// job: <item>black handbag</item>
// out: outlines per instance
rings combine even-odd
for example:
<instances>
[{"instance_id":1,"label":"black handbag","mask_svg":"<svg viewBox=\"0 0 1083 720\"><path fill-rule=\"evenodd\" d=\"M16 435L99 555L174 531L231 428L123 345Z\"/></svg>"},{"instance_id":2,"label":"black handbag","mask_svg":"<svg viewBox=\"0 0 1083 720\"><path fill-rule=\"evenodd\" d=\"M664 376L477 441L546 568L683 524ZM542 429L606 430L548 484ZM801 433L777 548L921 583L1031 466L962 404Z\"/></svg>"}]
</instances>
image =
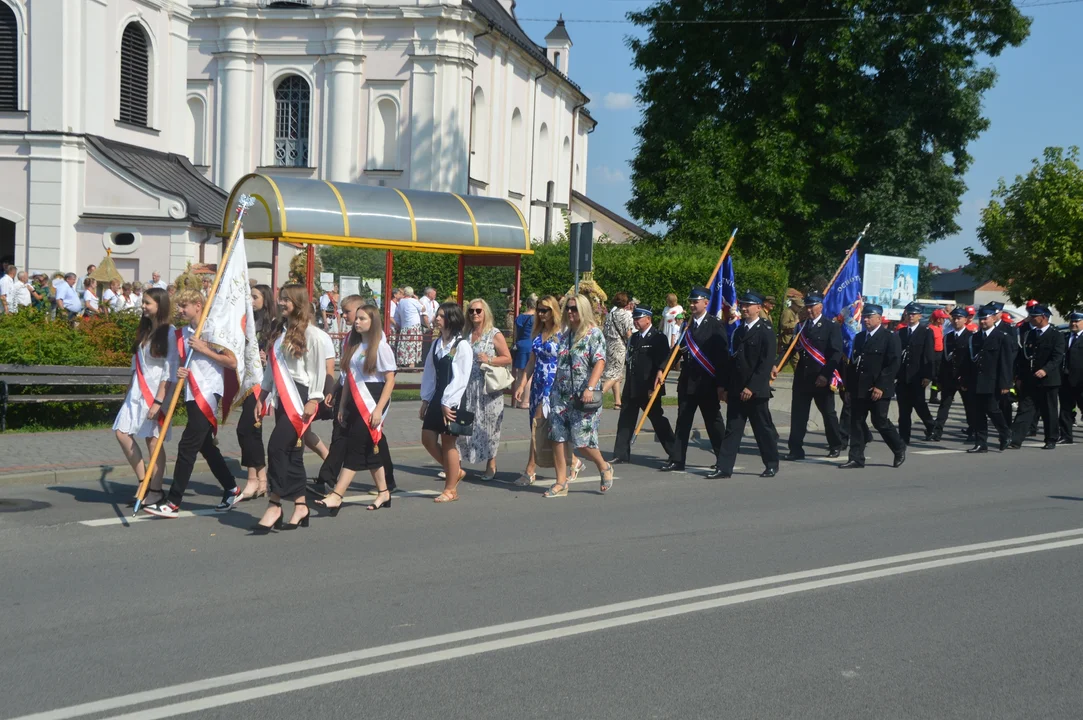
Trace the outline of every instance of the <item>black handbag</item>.
<instances>
[{"instance_id":1,"label":"black handbag","mask_svg":"<svg viewBox=\"0 0 1083 720\"><path fill-rule=\"evenodd\" d=\"M474 427L475 414L457 407L455 413L455 420L448 424L448 433L454 436L472 436Z\"/></svg>"}]
</instances>

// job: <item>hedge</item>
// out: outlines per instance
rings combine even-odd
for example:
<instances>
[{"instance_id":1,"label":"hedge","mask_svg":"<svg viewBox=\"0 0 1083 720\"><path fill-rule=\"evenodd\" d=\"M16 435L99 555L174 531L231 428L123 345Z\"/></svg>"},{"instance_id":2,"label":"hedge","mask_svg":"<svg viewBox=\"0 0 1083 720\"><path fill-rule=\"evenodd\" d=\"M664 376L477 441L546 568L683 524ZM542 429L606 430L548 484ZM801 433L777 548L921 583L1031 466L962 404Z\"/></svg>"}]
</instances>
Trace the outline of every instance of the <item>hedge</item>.
<instances>
[{"instance_id":1,"label":"hedge","mask_svg":"<svg viewBox=\"0 0 1083 720\"><path fill-rule=\"evenodd\" d=\"M596 243L594 249L594 278L608 296L623 290L656 309L663 308L668 292L676 293L682 304L692 286L706 283L719 258L721 248L698 245L643 243L628 244ZM534 255L524 256L522 264L522 295L564 295L575 282L569 267L569 245L562 243L534 245ZM418 291L429 285L435 286L441 299L454 292L457 284L457 257L450 255L395 251L394 256L393 286L411 285ZM788 272L784 265L757 259L745 259L734 255L736 285L741 292L750 287L780 299L779 312L788 282ZM385 255L383 251L330 247L320 250L324 268L338 275L383 278ZM506 309L507 300L498 289L514 286L514 268L468 267L464 278L466 298L485 297L499 318Z\"/></svg>"}]
</instances>

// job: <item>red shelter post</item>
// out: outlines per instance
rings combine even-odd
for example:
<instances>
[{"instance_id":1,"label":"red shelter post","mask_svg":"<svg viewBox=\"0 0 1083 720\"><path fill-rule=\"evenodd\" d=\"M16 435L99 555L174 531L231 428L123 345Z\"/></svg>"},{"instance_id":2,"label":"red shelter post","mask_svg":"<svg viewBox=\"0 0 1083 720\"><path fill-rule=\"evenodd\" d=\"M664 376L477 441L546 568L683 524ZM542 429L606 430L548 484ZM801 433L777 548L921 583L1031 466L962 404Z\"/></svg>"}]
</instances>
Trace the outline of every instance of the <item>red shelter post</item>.
<instances>
[{"instance_id":1,"label":"red shelter post","mask_svg":"<svg viewBox=\"0 0 1083 720\"><path fill-rule=\"evenodd\" d=\"M275 236L272 240L271 279L273 297L277 298L279 290L278 264L279 258L279 238Z\"/></svg>"},{"instance_id":2,"label":"red shelter post","mask_svg":"<svg viewBox=\"0 0 1083 720\"><path fill-rule=\"evenodd\" d=\"M393 290L392 286L394 262L392 250L387 250L385 258L385 272L382 296L385 335L390 339L391 337L391 319L390 312Z\"/></svg>"},{"instance_id":3,"label":"red shelter post","mask_svg":"<svg viewBox=\"0 0 1083 720\"><path fill-rule=\"evenodd\" d=\"M309 299L311 302L314 298L315 268L315 246L308 243L306 251L306 282Z\"/></svg>"}]
</instances>

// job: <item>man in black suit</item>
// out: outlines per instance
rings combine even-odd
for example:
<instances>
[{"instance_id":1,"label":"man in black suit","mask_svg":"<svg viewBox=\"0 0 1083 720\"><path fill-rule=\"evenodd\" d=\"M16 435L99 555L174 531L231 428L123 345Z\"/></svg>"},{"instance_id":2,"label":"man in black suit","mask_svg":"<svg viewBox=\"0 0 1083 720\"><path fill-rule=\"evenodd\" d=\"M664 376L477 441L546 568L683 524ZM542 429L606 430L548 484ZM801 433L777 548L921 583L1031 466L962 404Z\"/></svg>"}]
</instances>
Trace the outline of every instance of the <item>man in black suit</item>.
<instances>
[{"instance_id":1,"label":"man in black suit","mask_svg":"<svg viewBox=\"0 0 1083 720\"><path fill-rule=\"evenodd\" d=\"M921 322L923 308L915 303L909 303L904 310L904 316L907 326L898 331L901 353L901 364L896 383L896 396L899 412L899 433L904 443L909 445L911 438L911 424L912 414L915 410L925 427L925 439L929 440L933 436L934 420L929 409L926 397L926 389L933 380L936 355L933 334L927 325Z\"/></svg>"},{"instance_id":2,"label":"man in black suit","mask_svg":"<svg viewBox=\"0 0 1083 720\"><path fill-rule=\"evenodd\" d=\"M622 394L622 405L618 420L613 463L629 463L631 442L640 410L645 409L656 386L662 386L648 415L651 425L668 457L672 455L675 437L671 426L663 411L662 398L665 394L663 372L670 349L665 335L652 328L652 307L638 304L633 311L633 324L636 331L630 338L626 355L625 383Z\"/></svg>"},{"instance_id":3,"label":"man in black suit","mask_svg":"<svg viewBox=\"0 0 1083 720\"><path fill-rule=\"evenodd\" d=\"M901 353L898 336L887 328L882 327L882 306L869 304L862 309L862 321L866 331L856 335L845 382L846 392L850 397L851 408L848 461L839 466L844 469L861 468L865 467L865 453L866 439L863 429L870 414L873 426L894 454L893 467L900 467L905 461L905 445L895 427L887 417L901 359Z\"/></svg>"},{"instance_id":4,"label":"man in black suit","mask_svg":"<svg viewBox=\"0 0 1083 720\"><path fill-rule=\"evenodd\" d=\"M739 298L742 324L734 331L729 372L724 375L725 386L719 388L718 396L727 403L727 430L717 457L716 470L708 475L708 479L727 478L731 477L747 420L751 425L766 470L759 477L770 478L777 474L779 465L778 434L770 415L771 378L777 346L777 340L772 326L761 318L760 313L764 300L762 294L749 290Z\"/></svg>"},{"instance_id":5,"label":"man in black suit","mask_svg":"<svg viewBox=\"0 0 1083 720\"><path fill-rule=\"evenodd\" d=\"M1065 352L1065 340L1062 334L1050 326L1051 311L1045 305L1037 304L1030 308L1028 312L1031 328L1026 335L1016 361L1016 387L1020 394L1018 411L1012 427L1012 449L1021 447L1036 413L1041 416L1046 441L1042 449L1055 450L1058 437L1058 398Z\"/></svg>"},{"instance_id":6,"label":"man in black suit","mask_svg":"<svg viewBox=\"0 0 1083 720\"><path fill-rule=\"evenodd\" d=\"M958 306L951 311L951 329L943 334L944 348L942 354L937 382L940 393L940 401L934 423L934 428L931 439L936 442L941 439L955 395L959 393L965 409L968 401L967 394L960 392L959 386L964 358L966 354L971 333L967 328L969 318L966 308ZM969 411L965 414L969 419Z\"/></svg>"},{"instance_id":7,"label":"man in black suit","mask_svg":"<svg viewBox=\"0 0 1083 720\"><path fill-rule=\"evenodd\" d=\"M832 381L843 356L843 342L839 325L823 315L823 295L817 292L809 292L804 299L804 320L795 327L798 338L797 351L801 354L794 373L791 401L791 428L788 442L789 452L782 459L799 460L804 458L803 442L806 434L811 404L814 400L822 417L828 446L828 458L838 458L844 444L840 433Z\"/></svg>"},{"instance_id":8,"label":"man in black suit","mask_svg":"<svg viewBox=\"0 0 1083 720\"><path fill-rule=\"evenodd\" d=\"M686 323L687 330L682 343L683 362L677 390L678 408L676 427L676 440L668 460L660 469L664 472L684 470L688 442L696 410L702 415L713 450L716 456L725 432L717 390L720 378L724 376L729 356L726 330L717 318L706 313L711 291L703 287L693 287L687 301L690 316Z\"/></svg>"},{"instance_id":9,"label":"man in black suit","mask_svg":"<svg viewBox=\"0 0 1083 720\"><path fill-rule=\"evenodd\" d=\"M1020 334L1018 328L1010 322L1003 319L1003 313L1004 303L992 302L986 305L996 313L996 322L993 328L1008 337L1009 365L1009 373L1014 372L1016 361L1020 348ZM1012 405L1014 396L1009 392L1000 396L998 402L1005 422L1010 426L1012 425L1013 413Z\"/></svg>"},{"instance_id":10,"label":"man in black suit","mask_svg":"<svg viewBox=\"0 0 1083 720\"><path fill-rule=\"evenodd\" d=\"M1070 444L1074 443L1073 434L1074 413L1077 409L1083 412L1083 311L1074 311L1068 315L1069 325L1069 333L1067 338L1060 392L1059 444Z\"/></svg>"},{"instance_id":11,"label":"man in black suit","mask_svg":"<svg viewBox=\"0 0 1083 720\"><path fill-rule=\"evenodd\" d=\"M1011 363L1011 337L1006 333L996 329L999 313L992 306L984 306L977 311L980 330L969 337L966 347L957 349L965 352L960 388L970 396L968 425L974 434L975 445L966 452L971 453L987 453L988 421L992 421L998 433L1001 450L1007 449L1009 441L1010 429L1002 413L1000 400L1007 395L1012 382Z\"/></svg>"}]
</instances>

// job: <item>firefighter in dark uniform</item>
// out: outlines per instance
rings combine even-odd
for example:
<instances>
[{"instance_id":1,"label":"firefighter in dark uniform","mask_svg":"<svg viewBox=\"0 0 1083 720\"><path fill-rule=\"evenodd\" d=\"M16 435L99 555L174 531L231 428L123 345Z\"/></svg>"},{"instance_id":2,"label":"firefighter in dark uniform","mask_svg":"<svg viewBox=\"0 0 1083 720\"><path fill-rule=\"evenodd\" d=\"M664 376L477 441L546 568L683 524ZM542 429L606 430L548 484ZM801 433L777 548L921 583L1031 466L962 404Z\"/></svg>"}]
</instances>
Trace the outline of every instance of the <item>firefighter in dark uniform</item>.
<instances>
[{"instance_id":1,"label":"firefighter in dark uniform","mask_svg":"<svg viewBox=\"0 0 1083 720\"><path fill-rule=\"evenodd\" d=\"M838 324L823 316L823 295L817 292L810 292L804 298L804 319L793 329L798 335L797 351L801 354L794 374L791 401L791 427L788 443L789 451L783 460L799 460L804 458L803 446L811 405L814 400L822 417L827 441L829 458L839 458L843 444L836 412L832 381L844 353L841 331Z\"/></svg>"},{"instance_id":2,"label":"firefighter in dark uniform","mask_svg":"<svg viewBox=\"0 0 1083 720\"><path fill-rule=\"evenodd\" d=\"M678 410L673 448L668 460L660 469L664 472L684 470L688 442L695 414L698 409L704 421L713 452L717 455L725 431L717 390L720 377L724 377L729 356L726 330L717 318L706 313L711 291L703 287L694 287L687 298L688 315L685 336L681 342L682 368L677 387Z\"/></svg>"},{"instance_id":3,"label":"firefighter in dark uniform","mask_svg":"<svg viewBox=\"0 0 1083 720\"><path fill-rule=\"evenodd\" d=\"M1070 444L1074 443L1073 434L1074 413L1077 409L1083 412L1083 311L1074 311L1068 315L1069 333L1066 339L1066 347L1062 375L1062 382L1060 390L1059 444Z\"/></svg>"},{"instance_id":4,"label":"firefighter in dark uniform","mask_svg":"<svg viewBox=\"0 0 1083 720\"><path fill-rule=\"evenodd\" d=\"M771 381L777 342L773 327L759 315L765 299L759 293L749 290L739 298L742 324L735 331L732 339L731 360L718 394L727 404L727 430L717 457L716 469L708 475L708 479L727 478L731 477L747 420L751 425L765 469L759 477L770 478L777 474L779 465L778 434L770 414Z\"/></svg>"},{"instance_id":5,"label":"firefighter in dark uniform","mask_svg":"<svg viewBox=\"0 0 1083 720\"><path fill-rule=\"evenodd\" d=\"M1017 414L1012 427L1012 448L1021 447L1036 413L1041 417L1044 429L1045 450L1055 449L1059 433L1057 425L1059 417L1058 404L1065 350L1065 337L1050 325L1051 311L1043 304L1035 304L1028 311L1031 328L1026 334L1016 361L1016 386L1020 396Z\"/></svg>"},{"instance_id":6,"label":"firefighter in dark uniform","mask_svg":"<svg viewBox=\"0 0 1083 720\"><path fill-rule=\"evenodd\" d=\"M966 308L958 306L951 311L951 330L945 331L943 335L944 347L942 353L937 382L940 394L940 400L934 423L934 428L931 439L935 441L941 440L955 395L959 393L968 419L970 414L966 409L968 397L960 391L959 380L963 367L963 361L971 333L967 328L968 316Z\"/></svg>"},{"instance_id":7,"label":"firefighter in dark uniform","mask_svg":"<svg viewBox=\"0 0 1083 720\"><path fill-rule=\"evenodd\" d=\"M933 380L936 355L934 347L934 335L926 324L921 322L923 311L921 306L911 302L905 307L903 315L906 326L898 331L901 353L901 363L896 383L896 395L899 413L898 427L900 436L905 444L910 445L912 413L916 411L925 428L924 440L930 440L934 431L934 422L926 398L926 390Z\"/></svg>"},{"instance_id":8,"label":"firefighter in dark uniform","mask_svg":"<svg viewBox=\"0 0 1083 720\"><path fill-rule=\"evenodd\" d=\"M1009 373L1014 372L1016 361L1020 348L1020 331L1011 323L1004 320L1002 315L1004 303L992 302L984 306L993 310L996 315L996 322L993 328L1008 337L1009 363ZM1013 413L1012 407L1013 399L1011 392L1000 395L998 402L1005 422L1009 427L1012 425Z\"/></svg>"},{"instance_id":9,"label":"firefighter in dark uniform","mask_svg":"<svg viewBox=\"0 0 1083 720\"><path fill-rule=\"evenodd\" d=\"M975 445L966 452L971 453L987 453L988 421L992 420L1000 441L1000 450L1005 450L1009 444L1010 429L1003 415L1001 400L1007 395L1012 383L1011 361L1013 357L1011 336L996 328L999 313L992 306L984 306L976 312L980 329L967 339L967 347L957 349L965 352L959 388L969 395L968 408L971 412L967 422L973 432Z\"/></svg>"},{"instance_id":10,"label":"firefighter in dark uniform","mask_svg":"<svg viewBox=\"0 0 1083 720\"><path fill-rule=\"evenodd\" d=\"M862 322L865 329L855 337L850 362L847 368L845 386L851 405L848 461L838 467L845 469L864 468L867 419L871 415L871 423L894 454L893 467L898 468L905 462L905 446L898 432L888 417L889 407L901 361L901 352L898 336L887 328L882 327L882 306L868 303L862 309Z\"/></svg>"},{"instance_id":11,"label":"firefighter in dark uniform","mask_svg":"<svg viewBox=\"0 0 1083 720\"><path fill-rule=\"evenodd\" d=\"M639 305L632 311L635 330L627 345L625 381L615 443L613 463L625 463L630 461L631 442L640 410L645 409L656 386L662 386L647 417L667 456L672 456L675 437L671 426L663 411L662 398L665 394L663 372L670 350L668 341L664 334L652 327L653 312L649 306Z\"/></svg>"}]
</instances>

